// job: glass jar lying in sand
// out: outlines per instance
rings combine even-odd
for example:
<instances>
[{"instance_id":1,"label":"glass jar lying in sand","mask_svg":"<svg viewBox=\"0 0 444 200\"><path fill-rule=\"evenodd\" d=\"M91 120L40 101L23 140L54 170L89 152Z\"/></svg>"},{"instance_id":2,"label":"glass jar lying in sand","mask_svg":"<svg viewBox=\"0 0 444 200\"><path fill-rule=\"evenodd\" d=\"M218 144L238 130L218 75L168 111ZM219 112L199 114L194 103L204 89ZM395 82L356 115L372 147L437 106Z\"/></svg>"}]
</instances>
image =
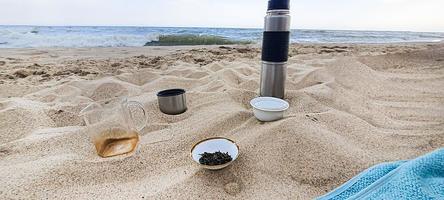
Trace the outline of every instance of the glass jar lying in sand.
<instances>
[{"instance_id":1,"label":"glass jar lying in sand","mask_svg":"<svg viewBox=\"0 0 444 200\"><path fill-rule=\"evenodd\" d=\"M115 104L109 104L105 107L98 103L92 103L86 107L80 112L80 116L82 116L87 126L87 130L91 137L96 149L98 155L105 158L134 152L139 141L139 132L147 125L147 119L145 111L141 103L134 101L128 101L126 98Z\"/></svg>"}]
</instances>

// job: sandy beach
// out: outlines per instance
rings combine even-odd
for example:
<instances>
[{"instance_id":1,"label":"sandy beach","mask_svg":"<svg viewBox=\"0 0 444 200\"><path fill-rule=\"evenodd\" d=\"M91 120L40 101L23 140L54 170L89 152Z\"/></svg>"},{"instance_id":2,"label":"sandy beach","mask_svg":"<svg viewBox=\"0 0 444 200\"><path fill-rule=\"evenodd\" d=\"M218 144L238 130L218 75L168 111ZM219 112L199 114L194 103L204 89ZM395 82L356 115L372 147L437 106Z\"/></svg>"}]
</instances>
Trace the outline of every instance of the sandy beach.
<instances>
[{"instance_id":1,"label":"sandy beach","mask_svg":"<svg viewBox=\"0 0 444 200\"><path fill-rule=\"evenodd\" d=\"M249 101L258 95L260 72L260 48L256 46L209 46L163 47L0 49L0 199L242 199L312 199L337 187L362 171L378 163L415 158L444 146L444 43L413 43L408 44L293 44L290 48L286 94L290 107L282 120L268 123L259 122L253 115ZM129 96L142 102L147 110L149 125L141 132L139 145L135 154L104 159L97 155L79 111L91 102L101 102L124 96ZM233 140L240 146L240 157L228 168L218 171L208 171L200 168L190 157L190 149L199 140L221 135ZM182 115L170 116L162 114L157 107L157 91L170 88L182 88L187 89L188 111Z\"/></svg>"}]
</instances>

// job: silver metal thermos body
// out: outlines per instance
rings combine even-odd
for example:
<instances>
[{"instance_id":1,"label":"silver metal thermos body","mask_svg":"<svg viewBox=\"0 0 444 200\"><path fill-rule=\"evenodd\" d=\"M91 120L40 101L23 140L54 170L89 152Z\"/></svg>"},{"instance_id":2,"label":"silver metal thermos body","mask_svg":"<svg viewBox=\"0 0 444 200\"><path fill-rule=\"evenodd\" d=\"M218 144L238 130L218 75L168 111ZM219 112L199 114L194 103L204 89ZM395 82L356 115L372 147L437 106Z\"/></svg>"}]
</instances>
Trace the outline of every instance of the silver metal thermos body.
<instances>
[{"instance_id":1,"label":"silver metal thermos body","mask_svg":"<svg viewBox=\"0 0 444 200\"><path fill-rule=\"evenodd\" d=\"M288 53L290 37L290 23L289 0L269 0L268 5L268 10L265 19L262 48L262 67L260 85L260 96L274 97L283 99L285 95L286 67L288 59Z\"/></svg>"}]
</instances>

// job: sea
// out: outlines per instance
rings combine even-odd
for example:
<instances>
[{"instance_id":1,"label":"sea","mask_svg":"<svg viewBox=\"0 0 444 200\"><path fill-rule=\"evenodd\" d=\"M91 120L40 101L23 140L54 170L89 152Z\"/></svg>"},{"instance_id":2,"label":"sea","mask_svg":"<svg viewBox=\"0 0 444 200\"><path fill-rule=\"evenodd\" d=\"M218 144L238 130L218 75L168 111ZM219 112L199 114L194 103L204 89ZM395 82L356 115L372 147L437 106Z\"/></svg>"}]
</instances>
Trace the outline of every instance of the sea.
<instances>
[{"instance_id":1,"label":"sea","mask_svg":"<svg viewBox=\"0 0 444 200\"><path fill-rule=\"evenodd\" d=\"M161 45L162 40L168 40L168 45L209 44L201 41L210 41L205 38L209 37L218 44L249 43L260 43L263 29L230 28L207 28L185 27L135 27L81 26L4 26L0 25L0 48L23 48L46 47L138 47L146 45ZM291 43L395 43L418 42L439 42L444 41L444 33L434 32L379 31L326 30L308 30L296 29L291 31ZM189 41L184 44L184 40Z\"/></svg>"}]
</instances>

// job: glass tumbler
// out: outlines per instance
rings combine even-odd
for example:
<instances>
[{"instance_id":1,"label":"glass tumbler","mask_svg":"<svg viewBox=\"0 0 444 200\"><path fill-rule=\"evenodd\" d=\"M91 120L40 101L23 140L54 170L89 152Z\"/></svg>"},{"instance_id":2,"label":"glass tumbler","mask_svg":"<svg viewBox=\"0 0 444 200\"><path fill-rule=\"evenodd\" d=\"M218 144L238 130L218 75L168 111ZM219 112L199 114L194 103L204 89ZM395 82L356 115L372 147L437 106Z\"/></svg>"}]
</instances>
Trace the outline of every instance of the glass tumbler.
<instances>
[{"instance_id":1,"label":"glass tumbler","mask_svg":"<svg viewBox=\"0 0 444 200\"><path fill-rule=\"evenodd\" d=\"M142 104L136 101L129 101L125 98L117 103L104 106L98 103L91 103L80 112L80 115L85 121L89 135L90 135L98 155L105 158L134 152L139 142L140 131L147 125L147 118L145 110Z\"/></svg>"}]
</instances>

